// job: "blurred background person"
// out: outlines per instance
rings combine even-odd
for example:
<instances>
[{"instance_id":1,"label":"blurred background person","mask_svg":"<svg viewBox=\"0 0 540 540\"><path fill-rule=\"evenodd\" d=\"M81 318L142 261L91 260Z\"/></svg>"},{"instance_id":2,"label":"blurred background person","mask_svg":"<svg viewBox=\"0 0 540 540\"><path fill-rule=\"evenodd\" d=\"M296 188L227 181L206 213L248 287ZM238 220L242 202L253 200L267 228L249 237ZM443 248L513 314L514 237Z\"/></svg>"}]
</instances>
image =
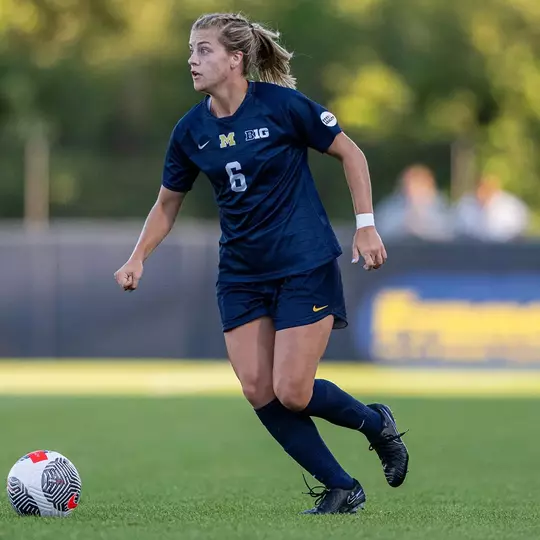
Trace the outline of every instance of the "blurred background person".
<instances>
[{"instance_id":1,"label":"blurred background person","mask_svg":"<svg viewBox=\"0 0 540 540\"><path fill-rule=\"evenodd\" d=\"M529 224L529 211L525 203L516 196L502 189L499 178L493 175L486 175L481 177L474 193L464 195L457 203L455 209L455 226L457 235L485 241L502 242L508 242L524 235Z\"/></svg>"},{"instance_id":2,"label":"blurred background person","mask_svg":"<svg viewBox=\"0 0 540 540\"><path fill-rule=\"evenodd\" d=\"M429 240L448 240L452 238L452 229L450 215L450 208L445 198L437 189L434 173L426 165L416 164L405 169L399 179L397 188L390 196L383 198L374 211L378 229L383 237L390 239L413 237Z\"/></svg>"}]
</instances>

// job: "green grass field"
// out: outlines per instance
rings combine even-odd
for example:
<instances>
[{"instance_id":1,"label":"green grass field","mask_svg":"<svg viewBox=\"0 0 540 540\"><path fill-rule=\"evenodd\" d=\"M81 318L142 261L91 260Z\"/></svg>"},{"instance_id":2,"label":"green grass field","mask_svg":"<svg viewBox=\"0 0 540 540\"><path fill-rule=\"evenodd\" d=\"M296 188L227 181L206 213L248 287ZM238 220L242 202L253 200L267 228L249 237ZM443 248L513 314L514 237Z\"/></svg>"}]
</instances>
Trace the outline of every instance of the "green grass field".
<instances>
[{"instance_id":1,"label":"green grass field","mask_svg":"<svg viewBox=\"0 0 540 540\"><path fill-rule=\"evenodd\" d=\"M5 474L20 455L42 447L64 453L76 464L84 482L81 504L69 519L19 518L11 509L4 493L0 505L0 538L8 540L23 539L123 540L152 539L311 539L345 538L414 540L427 539L531 539L540 537L540 477L536 468L539 455L540 431L537 420L540 402L533 399L386 399L397 414L400 428L411 428L406 438L411 454L410 474L404 486L395 490L386 485L377 457L360 434L318 422L330 447L348 470L362 482L368 495L367 509L355 516L301 516L297 513L313 504L311 498L301 494L305 489L299 467L269 438L248 405L236 397L120 398L4 397L0 399L0 422L2 426L0 468Z\"/></svg>"}]
</instances>

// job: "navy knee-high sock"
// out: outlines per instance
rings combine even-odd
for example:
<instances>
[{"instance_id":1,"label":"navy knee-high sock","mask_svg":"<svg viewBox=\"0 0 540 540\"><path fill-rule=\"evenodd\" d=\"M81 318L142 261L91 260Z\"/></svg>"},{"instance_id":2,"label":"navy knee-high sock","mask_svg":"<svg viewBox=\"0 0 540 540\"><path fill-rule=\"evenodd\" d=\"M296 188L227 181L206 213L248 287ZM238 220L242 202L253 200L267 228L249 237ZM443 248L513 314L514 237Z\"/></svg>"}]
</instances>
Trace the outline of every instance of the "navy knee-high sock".
<instances>
[{"instance_id":1,"label":"navy knee-high sock","mask_svg":"<svg viewBox=\"0 0 540 540\"><path fill-rule=\"evenodd\" d=\"M332 488L350 489L354 484L352 477L346 473L329 450L320 435L312 419L302 413L297 413L284 407L278 399L274 399L273 401L255 411L260 420L274 438L293 459L319 481L327 487Z\"/></svg>"},{"instance_id":2,"label":"navy knee-high sock","mask_svg":"<svg viewBox=\"0 0 540 540\"><path fill-rule=\"evenodd\" d=\"M379 434L382 428L382 419L379 413L371 409L357 400L333 383L323 379L316 379L314 383L313 394L309 404L302 412L307 415L322 418L336 425L353 429L358 430L365 434L368 438L375 437Z\"/></svg>"}]
</instances>

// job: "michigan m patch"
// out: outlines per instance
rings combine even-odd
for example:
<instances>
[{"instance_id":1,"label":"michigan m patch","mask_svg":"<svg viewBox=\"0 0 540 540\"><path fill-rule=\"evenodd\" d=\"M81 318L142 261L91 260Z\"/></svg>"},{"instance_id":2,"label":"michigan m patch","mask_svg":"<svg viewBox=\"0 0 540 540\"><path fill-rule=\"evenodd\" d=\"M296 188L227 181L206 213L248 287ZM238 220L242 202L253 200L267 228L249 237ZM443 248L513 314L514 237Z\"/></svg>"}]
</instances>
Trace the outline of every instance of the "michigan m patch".
<instances>
[{"instance_id":1,"label":"michigan m patch","mask_svg":"<svg viewBox=\"0 0 540 540\"><path fill-rule=\"evenodd\" d=\"M224 148L230 146L234 146L236 145L235 138L235 133L231 131L228 135L222 134L220 134L220 148Z\"/></svg>"}]
</instances>

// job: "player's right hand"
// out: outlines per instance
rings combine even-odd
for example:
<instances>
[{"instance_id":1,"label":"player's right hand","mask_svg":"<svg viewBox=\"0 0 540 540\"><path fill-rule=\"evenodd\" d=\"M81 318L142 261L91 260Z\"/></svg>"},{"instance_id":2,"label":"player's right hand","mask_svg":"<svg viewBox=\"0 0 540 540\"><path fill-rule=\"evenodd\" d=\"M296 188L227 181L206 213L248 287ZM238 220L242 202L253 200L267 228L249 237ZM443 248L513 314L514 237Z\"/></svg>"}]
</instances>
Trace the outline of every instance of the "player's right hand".
<instances>
[{"instance_id":1,"label":"player's right hand","mask_svg":"<svg viewBox=\"0 0 540 540\"><path fill-rule=\"evenodd\" d=\"M126 291L132 291L136 290L143 273L143 264L141 261L133 260L128 260L120 269L115 272L114 276L118 284Z\"/></svg>"},{"instance_id":2,"label":"player's right hand","mask_svg":"<svg viewBox=\"0 0 540 540\"><path fill-rule=\"evenodd\" d=\"M363 268L368 271L380 268L386 262L387 258L386 250L378 233L374 226L358 228L353 239L352 259L352 263L358 263L361 256L365 262Z\"/></svg>"}]
</instances>

